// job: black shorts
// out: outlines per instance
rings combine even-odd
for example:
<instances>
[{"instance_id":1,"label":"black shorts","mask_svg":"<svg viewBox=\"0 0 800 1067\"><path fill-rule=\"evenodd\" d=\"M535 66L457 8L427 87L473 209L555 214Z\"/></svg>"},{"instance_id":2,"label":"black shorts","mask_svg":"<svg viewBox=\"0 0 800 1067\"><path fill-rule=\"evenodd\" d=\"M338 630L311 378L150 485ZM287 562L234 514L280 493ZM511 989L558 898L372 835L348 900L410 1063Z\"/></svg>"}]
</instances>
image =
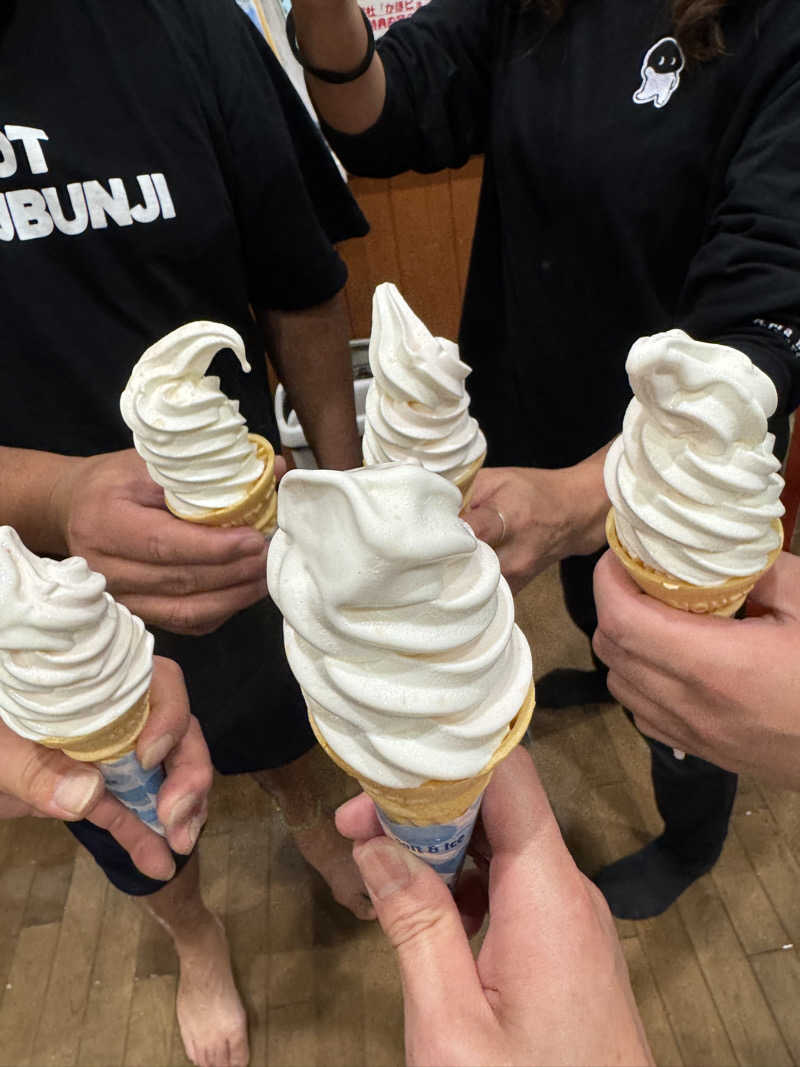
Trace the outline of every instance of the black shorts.
<instances>
[{"instance_id":1,"label":"black shorts","mask_svg":"<svg viewBox=\"0 0 800 1067\"><path fill-rule=\"evenodd\" d=\"M307 719L305 702L287 663L283 649L282 616L270 598L235 615L215 633L201 637L187 637L153 629L156 653L176 660L184 671L192 710L202 726L215 769L225 775L277 768L297 759L316 743ZM75 837L87 848L114 886L131 895L148 895L165 884L146 877L137 870L125 852L108 833L85 821L65 824ZM187 858L175 855L178 870Z\"/></svg>"}]
</instances>

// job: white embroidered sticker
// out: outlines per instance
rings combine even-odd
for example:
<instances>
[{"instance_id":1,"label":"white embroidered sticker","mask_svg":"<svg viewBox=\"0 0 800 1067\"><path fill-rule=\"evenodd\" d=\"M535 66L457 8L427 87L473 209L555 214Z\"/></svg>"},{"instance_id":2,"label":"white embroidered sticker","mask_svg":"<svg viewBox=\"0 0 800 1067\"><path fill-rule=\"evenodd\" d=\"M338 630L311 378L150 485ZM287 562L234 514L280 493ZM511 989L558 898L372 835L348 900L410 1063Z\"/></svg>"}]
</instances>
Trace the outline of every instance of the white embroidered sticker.
<instances>
[{"instance_id":1,"label":"white embroidered sticker","mask_svg":"<svg viewBox=\"0 0 800 1067\"><path fill-rule=\"evenodd\" d=\"M685 64L684 56L678 43L673 37L665 37L654 44L645 55L641 69L642 83L633 95L633 101L638 104L646 104L652 101L657 109L664 108L680 83L680 76Z\"/></svg>"}]
</instances>

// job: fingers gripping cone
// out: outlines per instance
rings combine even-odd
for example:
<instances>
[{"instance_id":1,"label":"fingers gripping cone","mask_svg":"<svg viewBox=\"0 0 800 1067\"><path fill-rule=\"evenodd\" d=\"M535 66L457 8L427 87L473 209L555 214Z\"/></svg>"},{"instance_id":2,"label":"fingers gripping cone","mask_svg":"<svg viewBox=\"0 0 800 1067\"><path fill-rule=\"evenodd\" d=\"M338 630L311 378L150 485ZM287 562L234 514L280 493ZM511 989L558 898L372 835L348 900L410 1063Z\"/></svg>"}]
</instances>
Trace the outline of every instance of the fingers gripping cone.
<instances>
[{"instance_id":1,"label":"fingers gripping cone","mask_svg":"<svg viewBox=\"0 0 800 1067\"><path fill-rule=\"evenodd\" d=\"M177 517L188 521L209 526L224 527L250 526L262 533L267 539L274 534L277 524L277 497L274 467L274 451L269 441L259 435L250 433L247 438L255 445L257 457L263 462L263 471L259 478L250 485L245 496L237 503L225 508L214 509L200 515L187 516L171 508L172 513Z\"/></svg>"},{"instance_id":2,"label":"fingers gripping cone","mask_svg":"<svg viewBox=\"0 0 800 1067\"><path fill-rule=\"evenodd\" d=\"M650 596L674 608L698 614L711 614L724 617L733 616L739 609L758 580L775 562L782 548L783 532L781 522L776 519L772 525L779 537L779 543L768 557L766 566L759 571L749 575L731 578L719 585L705 587L692 585L672 576L652 570L628 554L617 536L613 507L606 517L606 534L609 546L640 588Z\"/></svg>"},{"instance_id":3,"label":"fingers gripping cone","mask_svg":"<svg viewBox=\"0 0 800 1067\"><path fill-rule=\"evenodd\" d=\"M535 705L535 689L532 681L530 688L504 739L482 771L472 778L451 781L430 780L413 789L389 788L361 777L329 747L314 717L315 702L306 695L310 724L320 745L330 758L348 774L358 779L362 788L375 802L381 823L387 834L429 864L443 879L450 888L454 886L463 863L483 795L495 768L520 742L528 729Z\"/></svg>"},{"instance_id":4,"label":"fingers gripping cone","mask_svg":"<svg viewBox=\"0 0 800 1067\"><path fill-rule=\"evenodd\" d=\"M728 579L720 585L709 587L695 586L669 575L652 570L628 554L617 536L613 506L609 511L606 520L606 534L609 546L644 593L674 608L697 614L711 614L721 617L731 617L737 612L758 580L775 562L783 546L783 529L779 519L774 521L773 526L779 536L779 543L769 556L765 567L753 574ZM677 759L685 759L685 752L677 748L672 750Z\"/></svg>"},{"instance_id":5,"label":"fingers gripping cone","mask_svg":"<svg viewBox=\"0 0 800 1067\"><path fill-rule=\"evenodd\" d=\"M57 737L42 738L40 743L49 748L58 749L77 761L94 763L102 773L107 789L151 828L164 837L165 832L156 812L157 795L165 776L160 765L148 771L143 769L134 751L138 738L149 717L149 692L145 693L137 702L115 720L102 729L80 737L61 738Z\"/></svg>"},{"instance_id":6,"label":"fingers gripping cone","mask_svg":"<svg viewBox=\"0 0 800 1067\"><path fill-rule=\"evenodd\" d=\"M484 452L457 478L453 482L462 494L462 504L460 514L463 516L467 511L470 505L475 485L475 480L485 460L486 453Z\"/></svg>"}]
</instances>

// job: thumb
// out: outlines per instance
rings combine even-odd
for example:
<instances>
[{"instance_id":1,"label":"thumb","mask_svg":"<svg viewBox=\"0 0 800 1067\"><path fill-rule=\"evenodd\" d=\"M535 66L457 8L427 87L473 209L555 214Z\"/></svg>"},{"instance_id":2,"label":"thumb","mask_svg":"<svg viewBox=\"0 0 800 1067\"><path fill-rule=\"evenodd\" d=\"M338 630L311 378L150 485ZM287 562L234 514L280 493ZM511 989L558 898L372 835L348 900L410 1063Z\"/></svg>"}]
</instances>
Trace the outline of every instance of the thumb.
<instances>
[{"instance_id":1,"label":"thumb","mask_svg":"<svg viewBox=\"0 0 800 1067\"><path fill-rule=\"evenodd\" d=\"M104 794L104 784L102 776L95 767L74 761L57 750L51 750L19 737L4 726L0 739L0 790L14 796L40 814L61 819L72 820L83 818Z\"/></svg>"},{"instance_id":2,"label":"thumb","mask_svg":"<svg viewBox=\"0 0 800 1067\"><path fill-rule=\"evenodd\" d=\"M380 925L397 953L404 991L407 1032L423 1032L446 1021L449 1027L463 1016L465 1027L486 1005L470 947L455 903L445 884L433 870L395 842L384 836L354 846L353 854L374 905Z\"/></svg>"},{"instance_id":3,"label":"thumb","mask_svg":"<svg viewBox=\"0 0 800 1067\"><path fill-rule=\"evenodd\" d=\"M793 621L800 618L800 598L797 591L800 586L800 558L787 552L781 552L772 568L758 581L748 597L748 615L759 615L768 614L777 615Z\"/></svg>"}]
</instances>

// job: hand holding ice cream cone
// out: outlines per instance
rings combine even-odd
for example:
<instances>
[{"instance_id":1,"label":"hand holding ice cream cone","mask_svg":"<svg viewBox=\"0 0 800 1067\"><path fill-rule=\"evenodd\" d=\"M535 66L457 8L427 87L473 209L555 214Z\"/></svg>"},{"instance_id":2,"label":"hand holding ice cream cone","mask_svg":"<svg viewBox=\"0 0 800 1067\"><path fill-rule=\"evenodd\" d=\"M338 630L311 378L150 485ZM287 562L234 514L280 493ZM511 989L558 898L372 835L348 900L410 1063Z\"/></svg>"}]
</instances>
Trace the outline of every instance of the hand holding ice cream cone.
<instances>
[{"instance_id":1,"label":"hand holding ice cream cone","mask_svg":"<svg viewBox=\"0 0 800 1067\"><path fill-rule=\"evenodd\" d=\"M156 798L164 776L159 763L145 770L133 751L148 719L153 640L141 621L105 592L105 580L78 557L57 561L37 557L25 547L12 527L0 527L0 584L4 593L0 607L0 718L19 737L59 751L77 761L97 764L106 780L107 787L157 833L164 833L156 811Z\"/></svg>"},{"instance_id":2,"label":"hand holding ice cream cone","mask_svg":"<svg viewBox=\"0 0 800 1067\"><path fill-rule=\"evenodd\" d=\"M377 918L396 951L403 982L406 1049L410 1063L551 1064L652 1064L613 921L599 891L580 873L567 850L529 755L518 749L499 766L487 790L483 812L489 878L471 871L466 915L426 866L380 835L373 809L362 794L337 811L337 828L355 841L354 855L376 907ZM480 929L487 906L489 922L476 959L467 938ZM558 1025L542 1025L545 1018Z\"/></svg>"},{"instance_id":3,"label":"hand holding ice cream cone","mask_svg":"<svg viewBox=\"0 0 800 1067\"><path fill-rule=\"evenodd\" d=\"M643 734L738 774L746 774L781 789L800 790L800 718L797 713L797 696L800 686L800 557L785 551L749 595L747 620L700 616L674 610L644 595L613 554L608 552L598 563L593 576L599 623L593 641L595 652L609 668L608 689L633 715Z\"/></svg>"},{"instance_id":4,"label":"hand holding ice cream cone","mask_svg":"<svg viewBox=\"0 0 800 1067\"><path fill-rule=\"evenodd\" d=\"M61 556L79 556L106 578L108 591L147 624L175 633L200 635L212 632L234 614L265 598L267 546L263 534L249 528L221 529L180 521L165 508L163 490L153 482L142 459L133 448L120 452L71 460L67 476L59 479L54 504L64 545L49 550Z\"/></svg>"},{"instance_id":5,"label":"hand holding ice cream cone","mask_svg":"<svg viewBox=\"0 0 800 1067\"><path fill-rule=\"evenodd\" d=\"M137 756L145 770L165 761L166 779L158 794L158 811L167 831L167 841L153 832L134 812L124 807L107 789L101 772L91 764L77 762L58 750L49 749L19 736L0 721L0 820L32 814L67 821L86 819L109 832L132 857L139 870L150 878L165 881L174 874L175 864L167 844L178 853L190 852L205 818L212 772L207 748L198 723L189 712L188 698L179 667L171 661L155 657L150 693L151 713L137 743Z\"/></svg>"},{"instance_id":6,"label":"hand holding ice cream cone","mask_svg":"<svg viewBox=\"0 0 800 1067\"><path fill-rule=\"evenodd\" d=\"M568 556L589 554L602 547L604 540L604 520L609 506L601 475L606 449L602 449L571 467L552 469L513 467L486 467L478 474L470 507L462 514L477 536L495 549L499 557L503 574L515 594L535 576Z\"/></svg>"},{"instance_id":7,"label":"hand holding ice cream cone","mask_svg":"<svg viewBox=\"0 0 800 1067\"><path fill-rule=\"evenodd\" d=\"M625 365L635 394L626 411L622 435L612 444L605 463L605 483L612 505L605 524L609 546L642 591L674 608L698 614L735 615L760 576L775 563L783 541L780 465L773 454L774 436L767 431L767 418L776 410L777 394L773 383L742 352L720 345L697 342L678 329L636 341ZM675 757L683 760L686 751L674 747Z\"/></svg>"}]
</instances>

